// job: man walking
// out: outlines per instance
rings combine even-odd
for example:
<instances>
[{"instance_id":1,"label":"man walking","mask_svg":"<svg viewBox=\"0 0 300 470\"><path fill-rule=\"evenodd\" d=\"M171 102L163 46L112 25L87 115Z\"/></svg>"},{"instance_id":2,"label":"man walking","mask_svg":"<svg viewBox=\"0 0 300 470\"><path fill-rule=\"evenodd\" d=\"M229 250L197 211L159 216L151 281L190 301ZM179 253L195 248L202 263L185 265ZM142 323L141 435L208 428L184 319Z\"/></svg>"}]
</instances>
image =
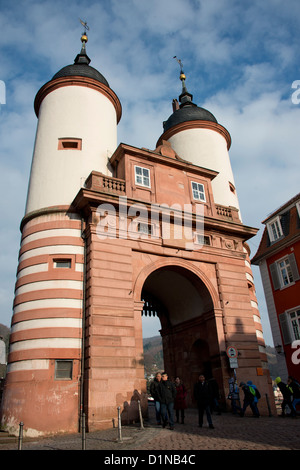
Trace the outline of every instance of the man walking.
<instances>
[{"instance_id":1,"label":"man walking","mask_svg":"<svg viewBox=\"0 0 300 470\"><path fill-rule=\"evenodd\" d=\"M210 407L211 393L209 385L205 378L204 374L200 374L198 381L194 386L194 397L197 402L198 412L199 423L199 427L202 427L203 423L203 419L204 411L206 412L206 415L209 426L212 430L214 428L210 411Z\"/></svg>"}]
</instances>

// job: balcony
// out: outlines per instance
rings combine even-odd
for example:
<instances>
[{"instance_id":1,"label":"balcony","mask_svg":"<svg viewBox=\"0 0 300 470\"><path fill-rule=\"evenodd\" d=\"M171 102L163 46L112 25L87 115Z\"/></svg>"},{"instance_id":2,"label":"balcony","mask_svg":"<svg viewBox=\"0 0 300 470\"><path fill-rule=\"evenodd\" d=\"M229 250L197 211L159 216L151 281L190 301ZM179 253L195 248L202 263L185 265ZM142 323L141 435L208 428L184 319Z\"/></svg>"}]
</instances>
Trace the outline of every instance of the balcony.
<instances>
[{"instance_id":1,"label":"balcony","mask_svg":"<svg viewBox=\"0 0 300 470\"><path fill-rule=\"evenodd\" d=\"M104 175L104 174L93 171L86 180L85 185L86 188L91 190L96 191L125 196L126 194L126 186L124 180Z\"/></svg>"},{"instance_id":2,"label":"balcony","mask_svg":"<svg viewBox=\"0 0 300 470\"><path fill-rule=\"evenodd\" d=\"M234 222L240 222L239 216L239 212L237 208L229 206L216 205L216 213L218 218L222 218L222 219Z\"/></svg>"}]
</instances>

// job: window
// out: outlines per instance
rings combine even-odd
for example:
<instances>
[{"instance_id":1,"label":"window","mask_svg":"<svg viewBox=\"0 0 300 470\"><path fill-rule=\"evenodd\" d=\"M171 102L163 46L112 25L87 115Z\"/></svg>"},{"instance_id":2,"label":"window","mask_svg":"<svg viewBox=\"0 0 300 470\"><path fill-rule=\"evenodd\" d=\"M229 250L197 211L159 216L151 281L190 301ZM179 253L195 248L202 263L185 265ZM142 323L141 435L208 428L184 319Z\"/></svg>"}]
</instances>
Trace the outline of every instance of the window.
<instances>
[{"instance_id":1,"label":"window","mask_svg":"<svg viewBox=\"0 0 300 470\"><path fill-rule=\"evenodd\" d=\"M65 150L70 149L81 150L82 148L82 139L74 138L59 138L58 141L58 150Z\"/></svg>"},{"instance_id":2,"label":"window","mask_svg":"<svg viewBox=\"0 0 300 470\"><path fill-rule=\"evenodd\" d=\"M143 223L138 223L137 228L138 233L140 233L148 236L149 235L153 235L153 225L145 223L141 222Z\"/></svg>"},{"instance_id":3,"label":"window","mask_svg":"<svg viewBox=\"0 0 300 470\"><path fill-rule=\"evenodd\" d=\"M296 340L300 340L300 308L296 308L295 310L285 312L279 315L279 318L282 336L284 344L289 344Z\"/></svg>"},{"instance_id":4,"label":"window","mask_svg":"<svg viewBox=\"0 0 300 470\"><path fill-rule=\"evenodd\" d=\"M135 183L142 186L149 187L150 189L150 171L149 169L137 166L135 166Z\"/></svg>"},{"instance_id":5,"label":"window","mask_svg":"<svg viewBox=\"0 0 300 470\"><path fill-rule=\"evenodd\" d=\"M204 185L200 183L195 182L191 182L192 186L193 197L196 201L197 200L205 202L206 201L205 196Z\"/></svg>"},{"instance_id":6,"label":"window","mask_svg":"<svg viewBox=\"0 0 300 470\"><path fill-rule=\"evenodd\" d=\"M290 286L300 279L298 268L296 260L294 253L293 253L281 259L270 265L270 271L274 289L275 290Z\"/></svg>"},{"instance_id":7,"label":"window","mask_svg":"<svg viewBox=\"0 0 300 470\"><path fill-rule=\"evenodd\" d=\"M268 234L269 232L270 241L272 242L276 241L283 236L283 233L279 217L275 217L277 218L273 220L267 224Z\"/></svg>"},{"instance_id":8,"label":"window","mask_svg":"<svg viewBox=\"0 0 300 470\"><path fill-rule=\"evenodd\" d=\"M73 361L71 360L56 360L55 363L55 379L58 380L72 380L73 365Z\"/></svg>"},{"instance_id":9,"label":"window","mask_svg":"<svg viewBox=\"0 0 300 470\"><path fill-rule=\"evenodd\" d=\"M294 337L295 340L300 340L300 309L289 313Z\"/></svg>"},{"instance_id":10,"label":"window","mask_svg":"<svg viewBox=\"0 0 300 470\"><path fill-rule=\"evenodd\" d=\"M201 235L197 233L196 232L196 236L195 243L201 245L210 245L210 237L208 236Z\"/></svg>"},{"instance_id":11,"label":"window","mask_svg":"<svg viewBox=\"0 0 300 470\"><path fill-rule=\"evenodd\" d=\"M299 200L296 204L296 206L298 213L299 219L300 217L300 202Z\"/></svg>"},{"instance_id":12,"label":"window","mask_svg":"<svg viewBox=\"0 0 300 470\"><path fill-rule=\"evenodd\" d=\"M70 269L71 267L71 259L54 259L53 262L53 267L56 268L65 268Z\"/></svg>"},{"instance_id":13,"label":"window","mask_svg":"<svg viewBox=\"0 0 300 470\"><path fill-rule=\"evenodd\" d=\"M282 285L285 286L290 284L293 283L293 276L289 260L290 259L286 258L279 262L278 261L278 266L279 270L280 278Z\"/></svg>"}]
</instances>

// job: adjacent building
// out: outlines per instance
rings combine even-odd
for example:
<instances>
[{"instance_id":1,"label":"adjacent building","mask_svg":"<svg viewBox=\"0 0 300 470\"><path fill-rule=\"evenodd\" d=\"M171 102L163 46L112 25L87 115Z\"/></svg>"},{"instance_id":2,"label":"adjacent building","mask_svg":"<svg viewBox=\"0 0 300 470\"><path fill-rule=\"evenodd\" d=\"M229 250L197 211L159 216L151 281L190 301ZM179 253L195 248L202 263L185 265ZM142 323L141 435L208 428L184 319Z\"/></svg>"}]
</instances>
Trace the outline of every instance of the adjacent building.
<instances>
[{"instance_id":1,"label":"adjacent building","mask_svg":"<svg viewBox=\"0 0 300 470\"><path fill-rule=\"evenodd\" d=\"M300 194L298 194L269 215L263 222L265 227L260 245L251 263L259 265L267 305L271 328L282 380L286 380L288 375L294 376L300 382L300 355L297 351L300 347L300 278L299 274L300 268Z\"/></svg>"}]
</instances>

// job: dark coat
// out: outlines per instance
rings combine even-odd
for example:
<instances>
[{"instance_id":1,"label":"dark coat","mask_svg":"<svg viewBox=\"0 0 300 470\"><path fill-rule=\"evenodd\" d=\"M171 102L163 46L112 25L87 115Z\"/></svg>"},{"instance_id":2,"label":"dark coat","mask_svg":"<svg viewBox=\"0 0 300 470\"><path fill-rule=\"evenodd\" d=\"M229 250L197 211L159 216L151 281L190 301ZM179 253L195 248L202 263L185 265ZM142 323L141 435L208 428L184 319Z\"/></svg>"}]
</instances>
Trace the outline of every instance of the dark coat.
<instances>
[{"instance_id":1,"label":"dark coat","mask_svg":"<svg viewBox=\"0 0 300 470\"><path fill-rule=\"evenodd\" d=\"M290 389L285 383L281 382L280 381L277 385L282 394L283 398L288 401L291 401L292 397L292 393Z\"/></svg>"},{"instance_id":2,"label":"dark coat","mask_svg":"<svg viewBox=\"0 0 300 470\"><path fill-rule=\"evenodd\" d=\"M211 399L213 395L212 394L211 389L208 383L209 382L204 381L202 384L199 380L194 386L194 397L197 402L198 407L206 406L210 404Z\"/></svg>"},{"instance_id":3,"label":"dark coat","mask_svg":"<svg viewBox=\"0 0 300 470\"><path fill-rule=\"evenodd\" d=\"M151 383L150 386L150 392L152 397L153 397L155 401L159 401L159 397L158 392L157 390L160 382L155 378Z\"/></svg>"},{"instance_id":4,"label":"dark coat","mask_svg":"<svg viewBox=\"0 0 300 470\"><path fill-rule=\"evenodd\" d=\"M248 385L244 384L242 385L242 389L244 393L244 401L248 402L251 405L254 400L254 396L251 392Z\"/></svg>"},{"instance_id":5,"label":"dark coat","mask_svg":"<svg viewBox=\"0 0 300 470\"><path fill-rule=\"evenodd\" d=\"M174 402L176 395L176 389L174 384L169 380L163 381L165 380L161 380L159 383L157 390L160 403L164 404L168 404Z\"/></svg>"}]
</instances>

